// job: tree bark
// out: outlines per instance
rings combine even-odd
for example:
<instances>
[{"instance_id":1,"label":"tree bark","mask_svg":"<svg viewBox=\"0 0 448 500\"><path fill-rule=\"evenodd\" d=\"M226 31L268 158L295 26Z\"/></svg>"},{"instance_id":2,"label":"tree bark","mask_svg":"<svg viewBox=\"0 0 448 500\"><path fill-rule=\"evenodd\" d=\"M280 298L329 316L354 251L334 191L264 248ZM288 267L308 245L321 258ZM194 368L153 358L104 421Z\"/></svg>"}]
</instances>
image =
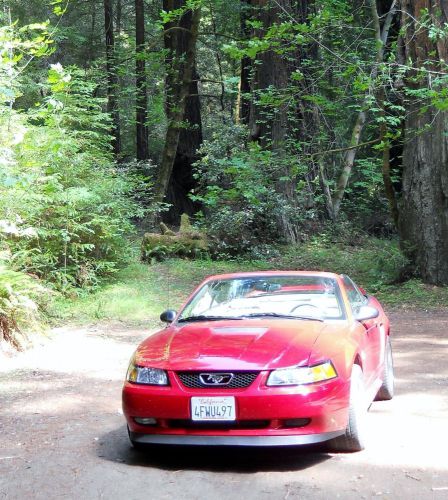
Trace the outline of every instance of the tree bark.
<instances>
[{"instance_id":1,"label":"tree bark","mask_svg":"<svg viewBox=\"0 0 448 500\"><path fill-rule=\"evenodd\" d=\"M183 116L179 121L182 125L180 129L178 142L169 182L166 191L166 200L171 206L168 212L164 213L164 221L174 224L179 222L181 213L193 214L200 208L190 200L189 195L196 185L196 181L193 176L193 163L198 159L197 152L202 142L202 129L201 110L198 83L199 77L196 67L196 57L194 53L191 68L192 73L186 98ZM179 20L168 23L165 27L164 43L167 54L166 59L166 113L169 121L177 110L188 49L191 40L192 24L193 20L192 11L186 11ZM185 7L185 0L164 0L163 7L166 12Z\"/></svg>"},{"instance_id":2,"label":"tree bark","mask_svg":"<svg viewBox=\"0 0 448 500\"><path fill-rule=\"evenodd\" d=\"M366 121L367 114L364 108L358 113L352 133L351 139L349 144L349 148L344 155L343 167L337 182L335 191L332 198L332 212L331 216L333 220L336 220L339 214L341 205L345 192L353 167L356 156L358 146L360 142L361 135Z\"/></svg>"},{"instance_id":3,"label":"tree bark","mask_svg":"<svg viewBox=\"0 0 448 500\"><path fill-rule=\"evenodd\" d=\"M285 90L288 84L291 70L285 57L273 50L266 50L258 55L253 67L253 75L251 83L252 96L249 117L249 126L251 139L273 149L279 149L283 147L286 136L288 123L286 110L284 106L274 109L269 109L257 103L257 99L262 92L270 88L280 92ZM251 4L254 9L254 17L263 24L263 28L257 28L253 33L261 39L270 27L281 22L281 8L268 0L252 0ZM289 0L280 0L279 5L289 7Z\"/></svg>"},{"instance_id":4,"label":"tree bark","mask_svg":"<svg viewBox=\"0 0 448 500\"><path fill-rule=\"evenodd\" d=\"M194 123L200 122L200 116L192 116L199 110L193 106L189 107L189 96L192 92L192 87L195 86L197 98L197 81L195 69L196 45L201 15L201 10L199 8L186 12L182 17L179 26L184 29L176 29L172 26L166 27L166 44L170 47L177 48L184 39L185 28L188 32L185 49L179 58L174 50L169 51L167 66L168 75L167 80L167 110L168 124L164 148L158 177L155 184L154 195L154 201L160 203L164 200L175 168L181 170L180 176L182 183L182 188L186 190L184 175L185 160L187 160L189 171L186 175L191 175L191 153L193 132L185 128L185 121L192 119ZM164 0L164 6L165 10L172 10L176 8L175 3L180 0ZM188 28L180 25L187 22ZM196 130L202 140L202 134Z\"/></svg>"},{"instance_id":5,"label":"tree bark","mask_svg":"<svg viewBox=\"0 0 448 500\"><path fill-rule=\"evenodd\" d=\"M116 69L115 44L112 0L103 0L104 9L105 29L106 62L107 82L107 110L112 119L112 135L113 137L112 144L115 156L119 156L121 150L120 131L120 120L119 107L117 95L118 89L118 78Z\"/></svg>"},{"instance_id":6,"label":"tree bark","mask_svg":"<svg viewBox=\"0 0 448 500\"><path fill-rule=\"evenodd\" d=\"M313 43L297 48L295 54L290 53L282 54L279 50L270 49L259 53L248 72L246 60L242 60L242 69L241 88L250 73L251 99L247 121L249 126L251 140L259 142L262 146L273 151L281 162L281 157L287 149L288 140L292 139L301 144L305 154L318 126L318 118L313 105L300 100L284 99L292 82L291 73L298 68L304 74L303 89L312 85L302 61L316 56L317 48ZM300 2L293 2L289 0L250 0L250 6L253 17L263 25L252 33L259 38L263 37L270 27L292 19L298 23L306 23L314 8L314 0L304 0ZM285 165L278 175L280 179L276 184L276 190L286 202L290 209L289 214L284 213L278 220L280 231L287 243L296 243L300 238L299 228L293 213L304 207L308 209L313 198L310 190L311 182L307 183L307 193L301 193L307 199L299 203L296 190L297 177L292 168ZM280 104L265 106L259 102L260 95L272 89L275 95L280 97ZM313 180L318 176L319 164L311 164L307 181ZM246 121L245 107L241 106L241 117ZM308 89L306 93L313 92Z\"/></svg>"},{"instance_id":7,"label":"tree bark","mask_svg":"<svg viewBox=\"0 0 448 500\"><path fill-rule=\"evenodd\" d=\"M289 129L288 111L290 111L288 104L283 103L279 106L267 106L260 103L260 98L263 94L271 90L280 96L284 95L289 84L292 67L285 56L272 49L268 49L258 54L250 70L251 98L247 116L243 119L248 121L250 137L251 141L256 141L265 148L280 156L286 151L286 142ZM291 4L289 0L279 0L279 2L273 2L269 0L250 0L253 17L261 23L262 27L254 29L252 34L261 39L271 27L282 22L283 8L291 13ZM276 182L275 189L286 202L289 207L296 208L296 201L295 180L289 167L285 165L278 173L278 178L283 179ZM279 229L279 233L287 243L296 243L299 239L298 228L290 216L291 210L287 213L283 212L278 216L277 222ZM248 70L246 65L243 69L243 78L247 78L244 72ZM243 117L246 111L242 110Z\"/></svg>"},{"instance_id":8,"label":"tree bark","mask_svg":"<svg viewBox=\"0 0 448 500\"><path fill-rule=\"evenodd\" d=\"M136 156L138 160L147 160L149 156L147 118L147 84L146 73L145 50L145 27L144 0L135 0L135 24L136 58Z\"/></svg>"},{"instance_id":9,"label":"tree bark","mask_svg":"<svg viewBox=\"0 0 448 500\"><path fill-rule=\"evenodd\" d=\"M382 110L381 114L383 119L380 128L380 140L383 146L382 173L384 189L389 206L390 212L396 228L398 228L399 213L398 209L397 198L392 180L391 171L391 144L388 135L388 128L386 120L385 92L383 88L380 93L379 100Z\"/></svg>"},{"instance_id":10,"label":"tree bark","mask_svg":"<svg viewBox=\"0 0 448 500\"><path fill-rule=\"evenodd\" d=\"M436 284L448 284L448 112L433 105L428 98L428 102L422 104L421 98L410 95L406 103L405 140L403 154L403 174L402 199L400 209L399 227L402 247L412 260L425 282ZM446 71L446 62L448 58L448 42L446 37L431 38L427 26L422 25L422 15L427 12L432 23L437 27L447 26L448 20L448 0L402 0L402 26L405 32L404 37L405 61L412 61L413 69L408 72L406 83L413 90L444 90L437 83L437 76L430 71Z\"/></svg>"},{"instance_id":11,"label":"tree bark","mask_svg":"<svg viewBox=\"0 0 448 500\"><path fill-rule=\"evenodd\" d=\"M248 97L251 90L250 80L252 65L252 60L247 56L243 56L240 65L240 79L237 99L236 122L247 125L249 124L250 110L250 100ZM251 7L251 0L241 0L241 32L245 39L250 39L251 31L246 22L250 19Z\"/></svg>"}]
</instances>

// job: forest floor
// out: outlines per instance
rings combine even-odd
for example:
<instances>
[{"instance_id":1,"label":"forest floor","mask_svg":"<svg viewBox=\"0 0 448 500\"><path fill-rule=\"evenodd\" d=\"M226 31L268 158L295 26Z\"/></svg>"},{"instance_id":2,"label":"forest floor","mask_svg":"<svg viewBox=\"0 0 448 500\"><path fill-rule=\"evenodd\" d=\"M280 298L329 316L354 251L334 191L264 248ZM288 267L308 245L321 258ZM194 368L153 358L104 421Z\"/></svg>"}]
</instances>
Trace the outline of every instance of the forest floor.
<instances>
[{"instance_id":1,"label":"forest floor","mask_svg":"<svg viewBox=\"0 0 448 500\"><path fill-rule=\"evenodd\" d=\"M119 322L57 329L45 344L13 357L0 359L0 499L148 499L226 499L230 497L238 499L371 499L448 499L448 363L448 311L430 312L417 310L391 312L396 372L396 397L391 401L373 403L369 415L369 441L365 451L352 454L330 454L318 449L224 449L182 448L155 450L147 454L130 449L121 408L121 388L128 361L137 343L149 333L145 330Z\"/></svg>"}]
</instances>

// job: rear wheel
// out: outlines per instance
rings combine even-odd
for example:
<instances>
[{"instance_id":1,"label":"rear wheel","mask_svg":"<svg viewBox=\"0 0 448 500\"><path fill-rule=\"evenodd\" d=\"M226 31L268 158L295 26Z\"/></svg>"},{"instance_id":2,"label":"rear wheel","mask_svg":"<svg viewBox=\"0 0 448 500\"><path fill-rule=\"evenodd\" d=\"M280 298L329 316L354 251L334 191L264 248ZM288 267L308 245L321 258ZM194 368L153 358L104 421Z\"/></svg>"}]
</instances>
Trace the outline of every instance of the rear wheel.
<instances>
[{"instance_id":1,"label":"rear wheel","mask_svg":"<svg viewBox=\"0 0 448 500\"><path fill-rule=\"evenodd\" d=\"M365 397L365 393L362 368L358 365L354 365L352 369L350 391L349 415L348 424L344 434L332 440L329 444L333 450L341 452L354 452L363 450L365 446L365 438L364 425L367 412Z\"/></svg>"},{"instance_id":2,"label":"rear wheel","mask_svg":"<svg viewBox=\"0 0 448 500\"><path fill-rule=\"evenodd\" d=\"M391 400L394 395L394 375L393 358L391 344L389 337L387 340L384 364L383 371L382 384L375 398L376 401Z\"/></svg>"}]
</instances>

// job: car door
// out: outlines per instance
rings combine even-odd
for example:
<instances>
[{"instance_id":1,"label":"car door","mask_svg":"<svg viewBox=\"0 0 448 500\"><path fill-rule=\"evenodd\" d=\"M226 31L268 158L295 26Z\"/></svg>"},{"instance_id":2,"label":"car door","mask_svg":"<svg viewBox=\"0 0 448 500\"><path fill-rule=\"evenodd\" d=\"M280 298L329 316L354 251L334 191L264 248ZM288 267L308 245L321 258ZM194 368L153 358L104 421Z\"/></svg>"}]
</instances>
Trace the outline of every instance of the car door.
<instances>
[{"instance_id":1,"label":"car door","mask_svg":"<svg viewBox=\"0 0 448 500\"><path fill-rule=\"evenodd\" d=\"M366 381L369 385L377 379L380 373L382 360L381 356L384 356L384 327L381 323L381 315L382 309L379 317L367 320L361 322L365 329L365 336L363 344L363 363ZM348 299L354 316L355 317L361 306L369 305L378 309L377 305L372 303L368 296L363 295L355 283L347 276L344 275L342 277Z\"/></svg>"}]
</instances>

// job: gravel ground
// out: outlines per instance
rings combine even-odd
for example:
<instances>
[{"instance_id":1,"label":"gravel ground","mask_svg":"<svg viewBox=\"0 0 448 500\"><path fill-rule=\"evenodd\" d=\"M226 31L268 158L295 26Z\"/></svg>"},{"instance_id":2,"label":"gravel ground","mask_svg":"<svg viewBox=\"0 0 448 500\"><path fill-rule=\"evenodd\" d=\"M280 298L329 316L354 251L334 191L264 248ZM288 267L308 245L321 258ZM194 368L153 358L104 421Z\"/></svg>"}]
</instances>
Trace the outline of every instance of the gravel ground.
<instances>
[{"instance_id":1,"label":"gravel ground","mask_svg":"<svg viewBox=\"0 0 448 500\"><path fill-rule=\"evenodd\" d=\"M374 402L369 413L369 442L366 451L353 454L330 454L318 449L255 449L171 448L153 449L147 454L129 448L121 405L121 384L133 349L149 332L117 324L99 325L81 329L69 327L56 330L52 338L43 345L13 357L0 357L0 499L190 499L316 499L448 499L448 312L428 313L424 311L392 312L393 343L397 379L396 396L391 402Z\"/></svg>"}]
</instances>

